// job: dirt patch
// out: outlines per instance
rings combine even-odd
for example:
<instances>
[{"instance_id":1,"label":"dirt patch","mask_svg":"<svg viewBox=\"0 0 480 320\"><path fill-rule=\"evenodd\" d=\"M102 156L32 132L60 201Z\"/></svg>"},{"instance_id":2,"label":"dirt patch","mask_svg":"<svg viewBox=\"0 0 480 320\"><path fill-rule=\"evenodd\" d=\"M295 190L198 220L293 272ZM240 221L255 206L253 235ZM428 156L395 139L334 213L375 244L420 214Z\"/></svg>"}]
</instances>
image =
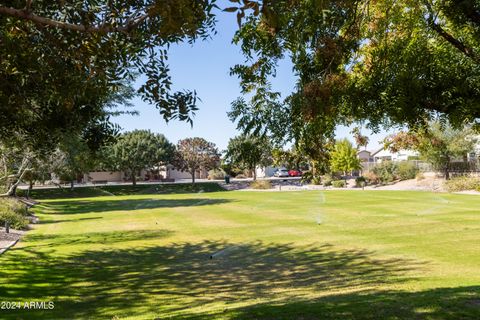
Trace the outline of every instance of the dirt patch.
<instances>
[{"instance_id":1,"label":"dirt patch","mask_svg":"<svg viewBox=\"0 0 480 320\"><path fill-rule=\"evenodd\" d=\"M426 177L425 179L419 180L415 179L400 181L394 184L384 186L372 187L368 187L368 189L387 190L402 190L409 191L407 190L416 191L426 191L443 192L445 191L444 186L444 179L432 177Z\"/></svg>"}]
</instances>

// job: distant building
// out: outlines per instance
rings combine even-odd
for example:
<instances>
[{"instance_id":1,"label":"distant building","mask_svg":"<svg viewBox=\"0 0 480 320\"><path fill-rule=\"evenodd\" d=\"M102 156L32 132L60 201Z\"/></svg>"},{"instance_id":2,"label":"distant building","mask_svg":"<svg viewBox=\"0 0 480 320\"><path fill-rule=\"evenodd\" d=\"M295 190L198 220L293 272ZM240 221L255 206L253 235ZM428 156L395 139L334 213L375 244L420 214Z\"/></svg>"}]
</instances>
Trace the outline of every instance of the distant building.
<instances>
[{"instance_id":1,"label":"distant building","mask_svg":"<svg viewBox=\"0 0 480 320\"><path fill-rule=\"evenodd\" d=\"M398 152L392 152L387 148L383 147L373 152L371 152L370 157L373 158L373 162L392 161L396 162L397 161L404 161L409 160L413 158L418 158L419 154L417 151L411 150L401 150Z\"/></svg>"},{"instance_id":2,"label":"distant building","mask_svg":"<svg viewBox=\"0 0 480 320\"><path fill-rule=\"evenodd\" d=\"M274 167L270 166L264 167L257 166L256 169L256 176L259 178L273 177L275 172L279 169L278 167Z\"/></svg>"},{"instance_id":3,"label":"distant building","mask_svg":"<svg viewBox=\"0 0 480 320\"><path fill-rule=\"evenodd\" d=\"M186 171L182 171L175 169L173 165L165 165L167 166L162 166L159 170L159 174L165 179L173 179L177 180L184 179L191 179L192 177L191 173ZM208 177L208 170L202 169L196 171L195 176L196 179L207 179Z\"/></svg>"},{"instance_id":4,"label":"distant building","mask_svg":"<svg viewBox=\"0 0 480 320\"><path fill-rule=\"evenodd\" d=\"M388 149L383 147L374 151L362 150L357 152L358 157L362 163L379 163L383 161L404 161L414 159L418 157L419 153L415 151L411 150L402 150L398 152L392 152Z\"/></svg>"},{"instance_id":5,"label":"distant building","mask_svg":"<svg viewBox=\"0 0 480 320\"><path fill-rule=\"evenodd\" d=\"M366 150L362 150L357 152L357 155L361 162L373 162L374 160L372 156L371 157L371 152Z\"/></svg>"},{"instance_id":6,"label":"distant building","mask_svg":"<svg viewBox=\"0 0 480 320\"><path fill-rule=\"evenodd\" d=\"M167 166L156 167L151 170L143 170L140 172L138 181L152 181L173 180L192 179L190 172L177 170L171 165L165 165ZM125 182L130 181L130 176L124 172L120 171L95 171L87 173L83 177L83 183L94 183ZM198 179L208 179L208 170L202 169L196 171L195 178Z\"/></svg>"}]
</instances>

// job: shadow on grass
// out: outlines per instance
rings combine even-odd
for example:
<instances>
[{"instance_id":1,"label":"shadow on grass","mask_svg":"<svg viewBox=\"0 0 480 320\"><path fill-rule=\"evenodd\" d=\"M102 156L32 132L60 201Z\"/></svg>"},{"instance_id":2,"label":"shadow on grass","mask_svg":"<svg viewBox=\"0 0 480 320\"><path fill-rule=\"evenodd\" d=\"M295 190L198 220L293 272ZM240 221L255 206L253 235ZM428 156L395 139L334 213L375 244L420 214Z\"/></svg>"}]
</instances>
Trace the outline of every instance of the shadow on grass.
<instances>
[{"instance_id":1,"label":"shadow on grass","mask_svg":"<svg viewBox=\"0 0 480 320\"><path fill-rule=\"evenodd\" d=\"M119 195L157 194L180 194L206 192L217 192L226 191L218 183L206 182L193 185L189 183L163 184L141 184L136 186L130 185L114 185L75 187L73 190L69 188L56 188L56 187L41 189L33 189L30 195L31 198L38 199L76 198L83 197L93 197ZM25 190L18 190L19 196L25 196Z\"/></svg>"},{"instance_id":2,"label":"shadow on grass","mask_svg":"<svg viewBox=\"0 0 480 320\"><path fill-rule=\"evenodd\" d=\"M83 217L85 218L69 219L64 219L60 220L52 219L48 219L42 218L44 219L39 220L38 224L53 224L67 222L75 222L91 220L99 220L104 218L102 217Z\"/></svg>"},{"instance_id":3,"label":"shadow on grass","mask_svg":"<svg viewBox=\"0 0 480 320\"><path fill-rule=\"evenodd\" d=\"M4 318L31 317L37 319L108 318L157 314L159 318L169 317L180 318L204 317L209 318L213 314L203 314L200 308L215 306L212 311L222 315L224 310L218 310L218 303L226 305L235 303L254 304L248 309L228 309L229 317L246 318L267 318L276 319L282 308L291 313L289 318L296 318L296 314L302 314L303 305L298 302L308 300L314 295L338 292L342 290L368 290L375 297L377 305L371 305L356 294L338 297L338 309L333 306L337 303L334 298L324 298L331 303L327 305L320 300L307 309L306 316L315 318L315 312L325 310L331 313L333 319L345 312L355 315L358 302L371 311L382 306L397 306L393 292L390 298L383 293L374 293L374 287L397 283L411 279L409 272L424 267L416 261L401 259L375 259L372 252L361 250L340 250L328 245L298 247L290 244L283 245L260 242L237 244L222 242L205 241L200 243L178 243L165 246L102 251L89 251L63 256L52 256L51 252L42 252L37 249L15 249L0 261L0 301L40 301L54 299L56 309L45 311L7 311ZM271 301L272 305L255 305L259 301ZM126 237L133 239L146 236L139 233ZM401 307L391 313L404 315ZM370 315L358 313L359 318Z\"/></svg>"},{"instance_id":4,"label":"shadow on grass","mask_svg":"<svg viewBox=\"0 0 480 320\"><path fill-rule=\"evenodd\" d=\"M120 200L107 200L107 201L99 199L93 200L74 200L58 201L48 204L48 209L53 210L55 214L76 214L105 212L108 211L126 211L147 209L168 208L202 206L208 206L228 203L233 201L233 200L226 199L192 198L188 199L142 199Z\"/></svg>"},{"instance_id":5,"label":"shadow on grass","mask_svg":"<svg viewBox=\"0 0 480 320\"><path fill-rule=\"evenodd\" d=\"M480 286L468 286L470 287L447 288L440 288L416 292L388 291L360 292L356 293L332 295L311 301L261 304L250 307L233 310L229 315L229 319L373 319L442 319L446 320L473 319L480 319Z\"/></svg>"},{"instance_id":6,"label":"shadow on grass","mask_svg":"<svg viewBox=\"0 0 480 320\"><path fill-rule=\"evenodd\" d=\"M27 249L31 248L46 247L54 247L62 245L76 245L97 244L110 245L108 244L122 243L132 241L147 241L153 239L164 238L172 235L174 231L166 230L139 230L135 231L126 231L104 232L99 232L83 233L78 235L66 234L27 234L25 237L25 244L23 248ZM37 242L49 242L40 244ZM34 243L31 245L28 243Z\"/></svg>"}]
</instances>

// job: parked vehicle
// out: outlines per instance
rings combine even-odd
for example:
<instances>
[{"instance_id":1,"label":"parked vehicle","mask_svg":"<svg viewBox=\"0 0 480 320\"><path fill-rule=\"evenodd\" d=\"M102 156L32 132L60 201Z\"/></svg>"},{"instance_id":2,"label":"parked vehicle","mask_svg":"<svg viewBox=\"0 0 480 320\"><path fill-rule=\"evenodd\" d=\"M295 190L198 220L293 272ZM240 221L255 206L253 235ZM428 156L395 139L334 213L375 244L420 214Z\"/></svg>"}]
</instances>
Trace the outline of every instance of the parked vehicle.
<instances>
[{"instance_id":1,"label":"parked vehicle","mask_svg":"<svg viewBox=\"0 0 480 320\"><path fill-rule=\"evenodd\" d=\"M289 170L288 173L290 177L298 177L302 176L302 172L299 170L291 169L293 170Z\"/></svg>"},{"instance_id":2,"label":"parked vehicle","mask_svg":"<svg viewBox=\"0 0 480 320\"><path fill-rule=\"evenodd\" d=\"M286 169L278 169L274 174L275 177L289 177L289 171Z\"/></svg>"}]
</instances>

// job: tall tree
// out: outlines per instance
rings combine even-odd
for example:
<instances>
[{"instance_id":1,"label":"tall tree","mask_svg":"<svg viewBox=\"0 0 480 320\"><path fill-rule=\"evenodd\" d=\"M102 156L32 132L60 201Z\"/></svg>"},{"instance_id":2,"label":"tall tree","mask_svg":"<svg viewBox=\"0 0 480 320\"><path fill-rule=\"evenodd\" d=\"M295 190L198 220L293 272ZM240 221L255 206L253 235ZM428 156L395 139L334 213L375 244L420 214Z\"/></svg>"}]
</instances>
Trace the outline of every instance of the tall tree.
<instances>
[{"instance_id":1,"label":"tall tree","mask_svg":"<svg viewBox=\"0 0 480 320\"><path fill-rule=\"evenodd\" d=\"M173 165L177 170L186 171L191 174L193 185L195 182L195 175L197 171L202 169L207 170L217 167L220 163L220 155L214 143L208 141L202 138L196 137L192 138L188 138L178 141L173 161Z\"/></svg>"},{"instance_id":2,"label":"tall tree","mask_svg":"<svg viewBox=\"0 0 480 320\"><path fill-rule=\"evenodd\" d=\"M242 166L249 170L253 173L253 179L256 180L256 170L257 166L262 166L264 167L272 163L272 146L266 137L260 137L249 135L241 135L230 139L227 148L226 157L231 163Z\"/></svg>"},{"instance_id":3,"label":"tall tree","mask_svg":"<svg viewBox=\"0 0 480 320\"><path fill-rule=\"evenodd\" d=\"M342 172L345 176L355 170L360 170L361 166L360 160L357 155L357 150L348 139L343 139L336 142L334 149L331 154L331 167L332 171Z\"/></svg>"},{"instance_id":4,"label":"tall tree","mask_svg":"<svg viewBox=\"0 0 480 320\"><path fill-rule=\"evenodd\" d=\"M131 179L133 185L136 185L137 177L141 170L150 168L156 166L167 164L172 158L174 150L174 146L161 134L156 134L146 130L134 130L134 131L123 133L115 143L105 149L104 153L106 158L105 163L113 169L125 172Z\"/></svg>"},{"instance_id":5,"label":"tall tree","mask_svg":"<svg viewBox=\"0 0 480 320\"><path fill-rule=\"evenodd\" d=\"M446 179L450 179L450 168L451 162L457 158L465 159L468 153L473 151L477 141L477 136L471 128L467 127L460 129L454 129L451 125L438 122L430 123L429 129L406 132L401 132L386 139L386 144L391 151L396 152L400 150L410 149L417 150L420 154L421 158L429 162L438 170L443 172Z\"/></svg>"},{"instance_id":6,"label":"tall tree","mask_svg":"<svg viewBox=\"0 0 480 320\"><path fill-rule=\"evenodd\" d=\"M337 125L367 120L367 126L375 131L382 126L405 125L412 127L427 126L429 121L438 116L449 120L455 127L468 123L480 123L480 62L479 58L480 38L480 3L474 0L456 1L425 0L419 1L406 0L398 1L390 0L374 1L364 0L342 1L333 0L321 1L302 0L298 1L240 1L227 11L236 11L241 25L234 39L240 46L248 61L243 65L235 65L231 73L239 76L243 93L251 97L250 103L239 104L237 100L233 105L232 115L245 132L260 131L295 141L308 141L309 133L316 130L325 138L312 140L330 142ZM290 58L297 78L297 85L291 95L282 102L278 94L269 84L275 74L278 61ZM284 128L291 134L287 134L278 128Z\"/></svg>"},{"instance_id":7,"label":"tall tree","mask_svg":"<svg viewBox=\"0 0 480 320\"><path fill-rule=\"evenodd\" d=\"M51 162L52 173L54 173L63 181L69 181L72 190L74 187L74 183L82 179L84 174L94 168L97 158L97 153L92 150L90 150L85 140L76 135L71 135L63 138L54 154L54 158L50 157Z\"/></svg>"}]
</instances>

